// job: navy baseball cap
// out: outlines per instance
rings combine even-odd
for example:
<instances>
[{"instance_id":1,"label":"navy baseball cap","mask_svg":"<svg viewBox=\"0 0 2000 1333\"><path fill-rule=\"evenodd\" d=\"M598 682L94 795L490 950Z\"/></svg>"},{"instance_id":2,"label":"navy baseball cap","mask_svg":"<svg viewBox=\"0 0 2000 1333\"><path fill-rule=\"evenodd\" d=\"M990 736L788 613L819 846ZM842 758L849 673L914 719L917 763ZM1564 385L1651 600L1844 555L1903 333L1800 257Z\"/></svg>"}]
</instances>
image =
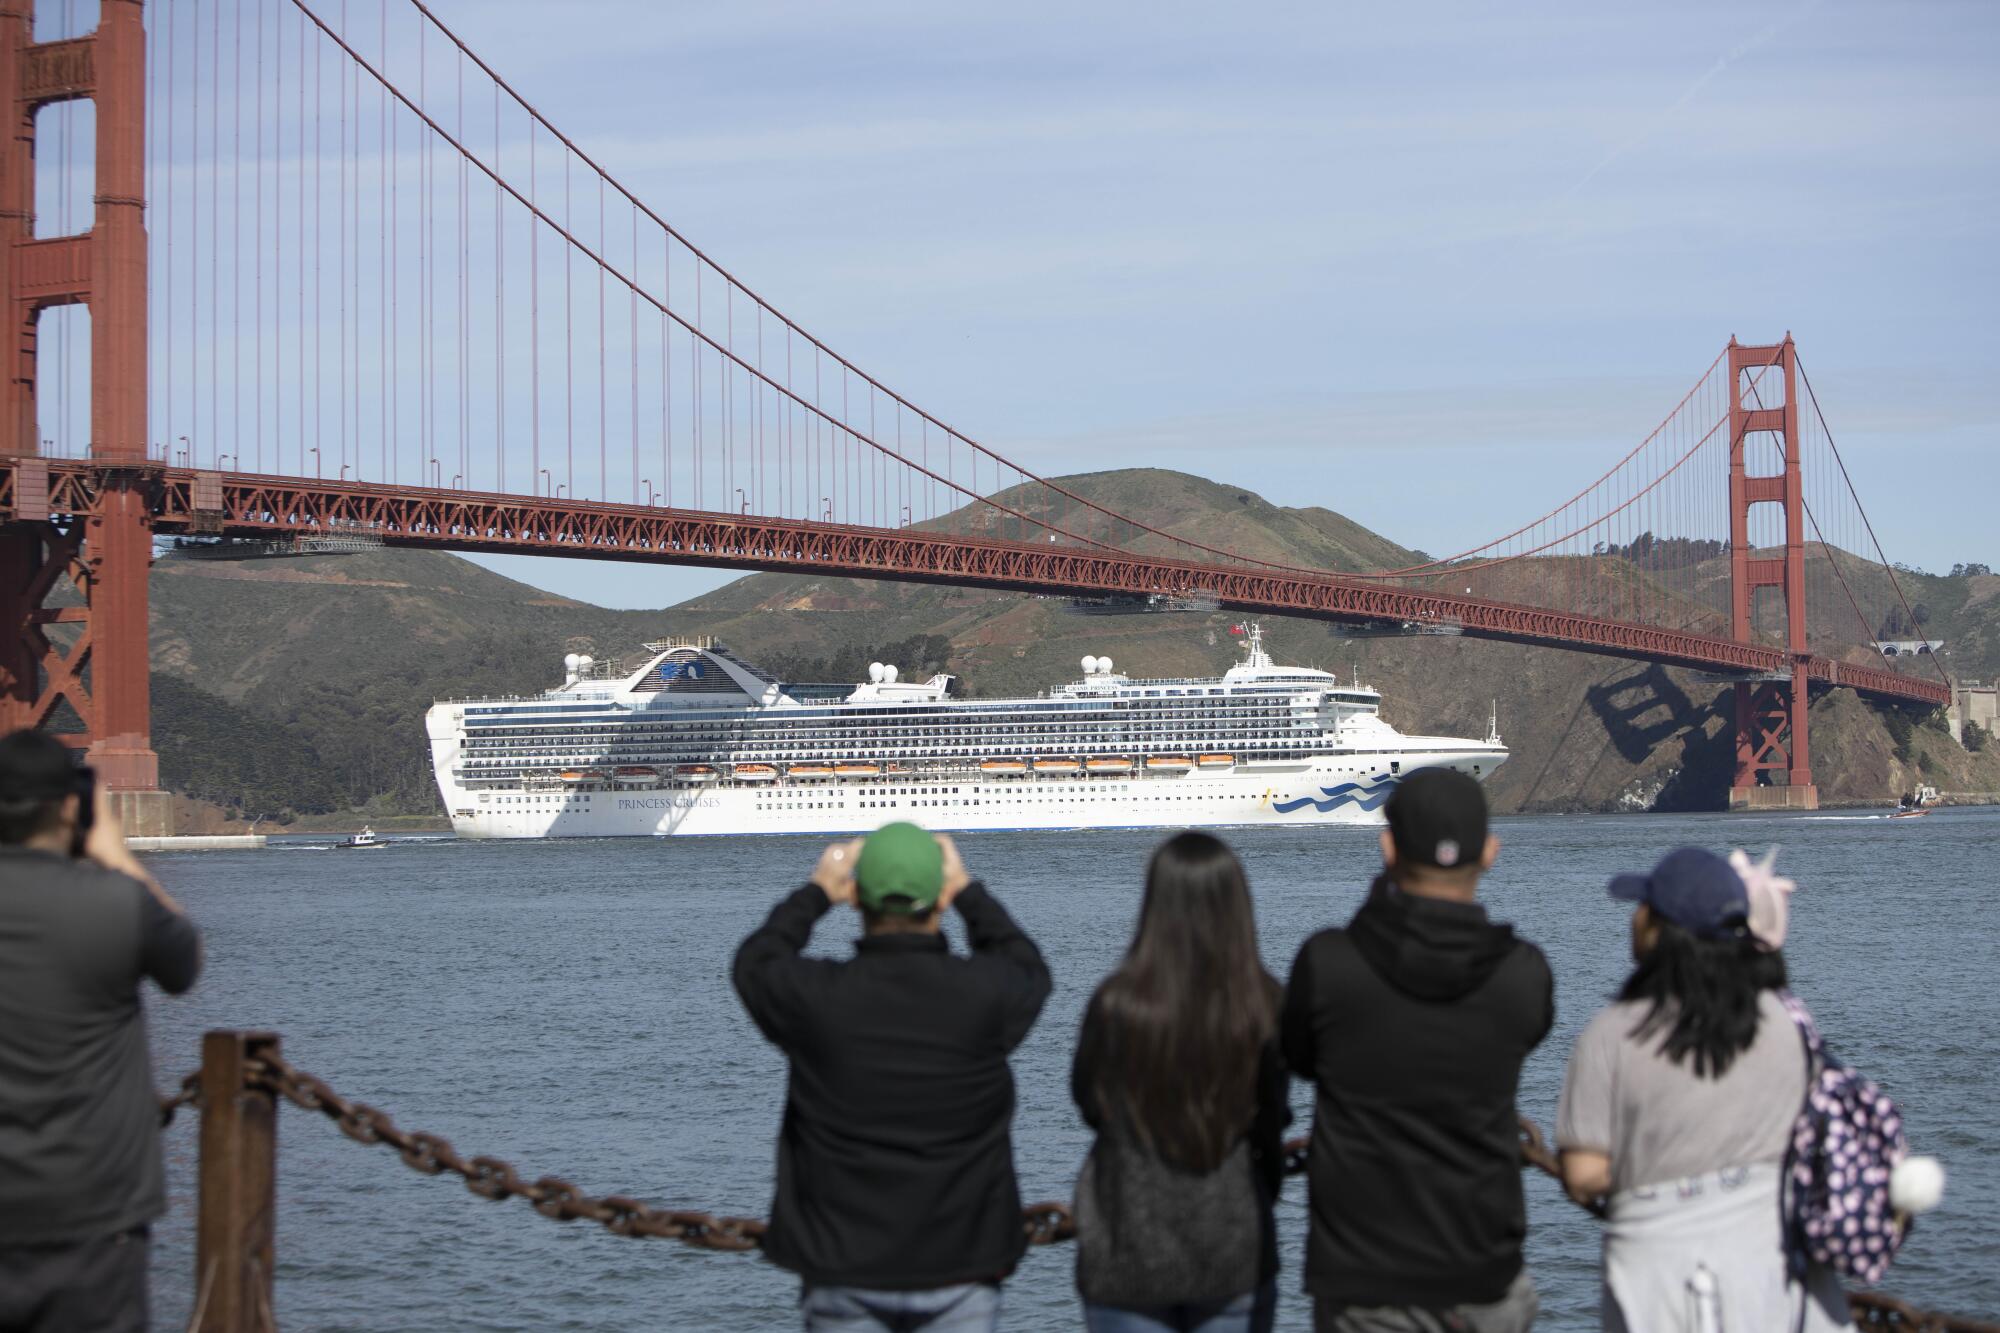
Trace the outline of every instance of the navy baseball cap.
<instances>
[{"instance_id":1,"label":"navy baseball cap","mask_svg":"<svg viewBox=\"0 0 2000 1333\"><path fill-rule=\"evenodd\" d=\"M1699 847L1684 847L1668 853L1648 874L1621 874L1610 880L1609 893L1614 899L1645 903L1655 912L1699 938L1712 940L1736 937L1746 929L1749 906L1747 890L1740 876L1724 858Z\"/></svg>"}]
</instances>

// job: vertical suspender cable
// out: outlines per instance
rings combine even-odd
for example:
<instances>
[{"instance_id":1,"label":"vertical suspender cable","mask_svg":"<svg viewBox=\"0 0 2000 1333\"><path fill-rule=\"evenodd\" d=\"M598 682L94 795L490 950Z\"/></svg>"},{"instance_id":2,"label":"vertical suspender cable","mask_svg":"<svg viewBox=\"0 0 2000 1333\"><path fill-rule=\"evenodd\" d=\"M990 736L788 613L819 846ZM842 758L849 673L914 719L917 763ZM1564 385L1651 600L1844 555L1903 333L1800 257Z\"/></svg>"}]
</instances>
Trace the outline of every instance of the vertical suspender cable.
<instances>
[{"instance_id":1,"label":"vertical suspender cable","mask_svg":"<svg viewBox=\"0 0 2000 1333\"><path fill-rule=\"evenodd\" d=\"M219 383L221 375L219 297L220 281L219 247L220 219L219 196L219 136L222 95L220 56L220 20L221 0L217 0L211 8L211 62L214 95L211 99L209 176L210 192L210 367L210 413L208 437L211 462L215 459L220 426L219 405ZM196 463L202 439L191 440L190 464Z\"/></svg>"},{"instance_id":2,"label":"vertical suspender cable","mask_svg":"<svg viewBox=\"0 0 2000 1333\"><path fill-rule=\"evenodd\" d=\"M495 358L495 441L496 491L506 491L505 380L505 339L504 226L503 195L497 178L494 184L495 308L494 354ZM494 161L496 177L501 168L501 127L499 89L495 83L493 109Z\"/></svg>"},{"instance_id":3,"label":"vertical suspender cable","mask_svg":"<svg viewBox=\"0 0 2000 1333\"><path fill-rule=\"evenodd\" d=\"M165 52L165 84L162 97L166 113L166 142L161 158L165 198L164 307L162 324L165 355L165 379L163 387L163 421L159 432L165 453L163 461L171 461L171 447L175 438L174 387L176 379L174 322L177 285L175 280L178 252L175 243L176 227L175 182L179 172L175 164L178 87L176 76L177 33L174 18L178 9L169 9L165 13L155 10L163 29L161 43Z\"/></svg>"},{"instance_id":4,"label":"vertical suspender cable","mask_svg":"<svg viewBox=\"0 0 2000 1333\"><path fill-rule=\"evenodd\" d=\"M604 263L598 262L598 293L597 306L599 347L597 356L599 385L600 464L599 479L600 501L608 499L607 374L608 349L606 339L606 304ZM599 226L598 255L605 256L605 212L604 178L600 173L598 206Z\"/></svg>"},{"instance_id":5,"label":"vertical suspender cable","mask_svg":"<svg viewBox=\"0 0 2000 1333\"><path fill-rule=\"evenodd\" d=\"M339 377L336 385L339 417L339 476L345 479L349 436L348 399L349 364L348 305L348 94L349 80L345 68L337 72L339 117L339 171L335 202L339 217L336 234L338 247L337 306L339 314L338 353ZM340 22L343 40L347 29L347 0L342 0Z\"/></svg>"},{"instance_id":6,"label":"vertical suspender cable","mask_svg":"<svg viewBox=\"0 0 2000 1333\"><path fill-rule=\"evenodd\" d=\"M566 488L571 499L576 497L574 474L574 384L573 361L573 248L566 240L563 247L565 296L565 353L566 393L565 397L567 472ZM564 231L572 231L570 173L570 152L564 148Z\"/></svg>"},{"instance_id":7,"label":"vertical suspender cable","mask_svg":"<svg viewBox=\"0 0 2000 1333\"><path fill-rule=\"evenodd\" d=\"M256 165L256 198L253 223L256 235L254 292L256 307L254 326L255 354L257 358L256 403L253 426L255 445L256 470L261 473L264 437L263 424L265 393L263 376L265 347L263 269L264 248L263 215L265 158L263 149L264 111L264 6L258 5L256 32L257 54L256 64L257 96L254 156Z\"/></svg>"},{"instance_id":8,"label":"vertical suspender cable","mask_svg":"<svg viewBox=\"0 0 2000 1333\"><path fill-rule=\"evenodd\" d=\"M530 381L531 413L531 487L538 494L543 483L540 475L539 448L541 422L539 360L540 343L539 320L539 255L540 243L539 202L536 181L536 151L537 129L532 116L529 121L530 195L531 202L527 222L530 245L530 327L529 335L531 368Z\"/></svg>"}]
</instances>

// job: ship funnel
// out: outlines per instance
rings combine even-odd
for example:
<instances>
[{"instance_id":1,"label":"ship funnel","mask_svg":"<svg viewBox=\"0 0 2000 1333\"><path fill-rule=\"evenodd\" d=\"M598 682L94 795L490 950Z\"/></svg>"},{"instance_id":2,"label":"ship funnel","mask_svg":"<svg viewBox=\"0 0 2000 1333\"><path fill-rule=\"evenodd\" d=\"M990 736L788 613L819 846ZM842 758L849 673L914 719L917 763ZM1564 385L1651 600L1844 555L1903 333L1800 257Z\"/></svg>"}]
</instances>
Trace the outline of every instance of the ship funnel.
<instances>
[{"instance_id":1,"label":"ship funnel","mask_svg":"<svg viewBox=\"0 0 2000 1333\"><path fill-rule=\"evenodd\" d=\"M874 683L881 684L884 678L885 666L880 662L870 662L868 669L869 680Z\"/></svg>"}]
</instances>

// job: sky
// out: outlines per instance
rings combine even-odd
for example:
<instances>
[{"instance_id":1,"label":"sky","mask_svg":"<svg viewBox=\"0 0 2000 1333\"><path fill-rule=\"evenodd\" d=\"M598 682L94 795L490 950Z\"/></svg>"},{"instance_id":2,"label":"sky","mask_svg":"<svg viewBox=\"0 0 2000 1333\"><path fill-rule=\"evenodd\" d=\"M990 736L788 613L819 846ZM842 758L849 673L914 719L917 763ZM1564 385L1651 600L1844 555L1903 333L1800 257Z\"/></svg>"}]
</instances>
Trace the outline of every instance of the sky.
<instances>
[{"instance_id":1,"label":"sky","mask_svg":"<svg viewBox=\"0 0 2000 1333\"><path fill-rule=\"evenodd\" d=\"M430 0L438 15L560 127L695 243L832 347L963 433L1049 475L1152 464L1193 472L1294 505L1325 505L1412 548L1456 551L1528 521L1602 471L1660 420L1732 335L1755 344L1792 334L1888 555L1927 569L2000 558L2000 256L2000 7L1982 0L1360 5L1127 3L986 5L782 0ZM616 606L661 607L732 577L697 570L499 557L481 562L548 589Z\"/></svg>"}]
</instances>

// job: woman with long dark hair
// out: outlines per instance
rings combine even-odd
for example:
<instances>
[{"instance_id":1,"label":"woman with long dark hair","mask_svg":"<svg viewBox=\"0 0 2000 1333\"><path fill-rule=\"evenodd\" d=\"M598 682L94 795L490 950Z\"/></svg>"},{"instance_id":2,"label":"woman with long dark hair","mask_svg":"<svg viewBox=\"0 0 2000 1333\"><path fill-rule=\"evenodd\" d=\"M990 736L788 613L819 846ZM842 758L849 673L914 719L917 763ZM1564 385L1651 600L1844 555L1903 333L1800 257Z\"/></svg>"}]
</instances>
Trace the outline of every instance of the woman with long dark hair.
<instances>
[{"instance_id":1,"label":"woman with long dark hair","mask_svg":"<svg viewBox=\"0 0 2000 1333\"><path fill-rule=\"evenodd\" d=\"M1571 1054L1556 1128L1565 1186L1574 1199L1603 1207L1605 1222L1601 1326L1619 1333L1710 1333L1718 1329L1826 1330L1846 1325L1846 1305L1835 1277L1821 1270L1795 1281L1785 1258L1780 1203L1781 1168L1805 1094L1809 1069L1799 1031L1776 994L1785 986L1783 882L1741 859L1733 863L1702 849L1684 848L1667 855L1650 874L1614 877L1611 896L1636 903L1631 922L1633 969L1613 1002L1589 1021Z\"/></svg>"},{"instance_id":2,"label":"woman with long dark hair","mask_svg":"<svg viewBox=\"0 0 2000 1333\"><path fill-rule=\"evenodd\" d=\"M1086 1011L1072 1072L1072 1096L1097 1136L1077 1185L1078 1281L1090 1333L1136 1333L1141 1330L1200 1330L1204 1333L1262 1333L1275 1316L1277 1257L1272 1209L1282 1176L1287 1079L1275 1042L1281 989L1260 961L1250 894L1241 864L1224 842L1204 833L1185 831L1158 847L1150 863L1136 933L1122 963L1097 989Z\"/></svg>"}]
</instances>

